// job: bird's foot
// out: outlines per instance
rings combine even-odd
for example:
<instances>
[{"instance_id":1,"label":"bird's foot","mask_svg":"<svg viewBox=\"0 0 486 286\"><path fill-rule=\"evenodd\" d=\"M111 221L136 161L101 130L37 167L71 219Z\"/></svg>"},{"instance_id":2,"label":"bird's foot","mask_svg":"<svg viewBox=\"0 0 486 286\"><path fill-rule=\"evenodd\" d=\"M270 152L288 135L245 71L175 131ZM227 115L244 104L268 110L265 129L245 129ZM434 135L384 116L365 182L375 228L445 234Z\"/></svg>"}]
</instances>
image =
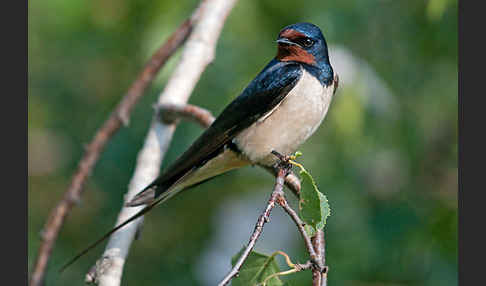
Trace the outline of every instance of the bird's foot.
<instances>
[{"instance_id":1,"label":"bird's foot","mask_svg":"<svg viewBox=\"0 0 486 286\"><path fill-rule=\"evenodd\" d=\"M276 162L274 167L277 169L281 169L285 170L286 174L286 176L291 173L291 172L293 165L291 162L291 161L293 158L293 156L286 155L282 155L282 154L274 150L273 149L271 153L276 156L279 160Z\"/></svg>"}]
</instances>

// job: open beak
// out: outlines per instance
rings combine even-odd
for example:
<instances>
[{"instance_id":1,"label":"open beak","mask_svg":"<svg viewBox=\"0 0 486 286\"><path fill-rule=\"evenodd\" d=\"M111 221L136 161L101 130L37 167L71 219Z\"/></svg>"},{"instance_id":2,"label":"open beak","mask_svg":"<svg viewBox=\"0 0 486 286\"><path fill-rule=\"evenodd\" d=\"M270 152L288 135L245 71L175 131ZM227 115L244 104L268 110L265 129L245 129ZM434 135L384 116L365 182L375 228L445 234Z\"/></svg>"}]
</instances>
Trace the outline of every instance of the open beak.
<instances>
[{"instance_id":1,"label":"open beak","mask_svg":"<svg viewBox=\"0 0 486 286\"><path fill-rule=\"evenodd\" d=\"M293 42L286 38L280 38L275 41L279 44L290 45L295 45L300 47L300 45L297 45L299 44Z\"/></svg>"}]
</instances>

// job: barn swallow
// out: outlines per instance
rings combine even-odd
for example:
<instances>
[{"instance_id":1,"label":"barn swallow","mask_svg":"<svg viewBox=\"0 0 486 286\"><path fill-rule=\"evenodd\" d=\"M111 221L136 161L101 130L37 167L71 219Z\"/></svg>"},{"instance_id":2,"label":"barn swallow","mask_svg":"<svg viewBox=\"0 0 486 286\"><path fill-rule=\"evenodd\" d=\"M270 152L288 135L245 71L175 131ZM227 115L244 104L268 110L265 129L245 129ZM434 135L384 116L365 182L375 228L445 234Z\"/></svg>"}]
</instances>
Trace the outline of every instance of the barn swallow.
<instances>
[{"instance_id":1,"label":"barn swallow","mask_svg":"<svg viewBox=\"0 0 486 286\"><path fill-rule=\"evenodd\" d=\"M338 76L333 70L329 60L327 43L320 29L315 25L308 23L297 23L286 27L281 30L276 41L278 48L277 54L250 83L239 96L234 99L188 149L157 178L125 205L130 206L146 205L143 209L123 223L113 229L64 266L63 269L114 232L128 223L145 214L156 205L167 200L178 193L228 171L248 165L259 165L271 168L279 159L270 152L274 150L286 155L290 155L315 132L325 117L338 84Z\"/></svg>"}]
</instances>

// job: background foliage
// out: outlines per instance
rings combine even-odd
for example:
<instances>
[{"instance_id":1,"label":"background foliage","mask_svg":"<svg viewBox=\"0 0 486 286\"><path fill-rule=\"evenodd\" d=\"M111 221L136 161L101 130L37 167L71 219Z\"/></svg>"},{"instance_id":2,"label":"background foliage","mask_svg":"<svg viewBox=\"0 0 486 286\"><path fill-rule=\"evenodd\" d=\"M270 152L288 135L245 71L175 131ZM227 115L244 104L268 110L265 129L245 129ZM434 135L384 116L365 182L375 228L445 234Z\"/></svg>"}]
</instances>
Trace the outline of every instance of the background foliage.
<instances>
[{"instance_id":1,"label":"background foliage","mask_svg":"<svg viewBox=\"0 0 486 286\"><path fill-rule=\"evenodd\" d=\"M321 27L330 45L331 62L341 78L341 85L323 125L301 149L305 155L301 159L329 200L333 211L327 222L327 263L330 267L329 285L457 285L457 0L424 0L257 1L239 1L228 19L218 45L216 59L203 75L190 101L218 114L246 85L276 53L275 38L281 28L294 22L309 21ZM48 213L64 192L87 142L134 79L149 56L192 11L198 1L76 0L29 1L29 80L28 117L29 197L28 228L29 272L39 245L39 234ZM180 195L151 213L146 219L142 238L134 244L124 274L123 285L212 285L230 269L230 259L245 243L272 188L273 179L259 168L246 168L220 177ZM134 112L130 126L121 130L107 147L86 186L87 190L80 204L68 218L55 247L47 278L47 285L83 285L84 274L103 250L101 246L58 278L58 266L96 238L114 223L152 114L152 107L178 57L170 61ZM295 261L305 262L305 249L292 222L277 208L255 250L269 254L277 250L287 251ZM165 162L173 161L202 132L198 127L184 122L178 129ZM289 277L292 285L307 285L311 274L305 272Z\"/></svg>"}]
</instances>

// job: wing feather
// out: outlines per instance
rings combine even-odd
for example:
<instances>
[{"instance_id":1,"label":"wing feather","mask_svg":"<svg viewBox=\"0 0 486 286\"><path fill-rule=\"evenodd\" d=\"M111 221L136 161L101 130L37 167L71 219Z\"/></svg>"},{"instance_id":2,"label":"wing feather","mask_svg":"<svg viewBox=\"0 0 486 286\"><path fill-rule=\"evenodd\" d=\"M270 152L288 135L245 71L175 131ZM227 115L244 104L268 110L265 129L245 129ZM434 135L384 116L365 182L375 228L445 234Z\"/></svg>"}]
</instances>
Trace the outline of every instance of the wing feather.
<instances>
[{"instance_id":1,"label":"wing feather","mask_svg":"<svg viewBox=\"0 0 486 286\"><path fill-rule=\"evenodd\" d=\"M145 189L156 187L155 198L159 196L181 177L192 169L202 165L210 159L218 154L220 150L240 132L251 125L262 116L270 111L281 102L292 88L296 85L302 74L302 70L301 66L295 63L281 62L273 60L257 76L240 95L227 106L208 129L173 163L166 169L167 171L160 176Z\"/></svg>"}]
</instances>

